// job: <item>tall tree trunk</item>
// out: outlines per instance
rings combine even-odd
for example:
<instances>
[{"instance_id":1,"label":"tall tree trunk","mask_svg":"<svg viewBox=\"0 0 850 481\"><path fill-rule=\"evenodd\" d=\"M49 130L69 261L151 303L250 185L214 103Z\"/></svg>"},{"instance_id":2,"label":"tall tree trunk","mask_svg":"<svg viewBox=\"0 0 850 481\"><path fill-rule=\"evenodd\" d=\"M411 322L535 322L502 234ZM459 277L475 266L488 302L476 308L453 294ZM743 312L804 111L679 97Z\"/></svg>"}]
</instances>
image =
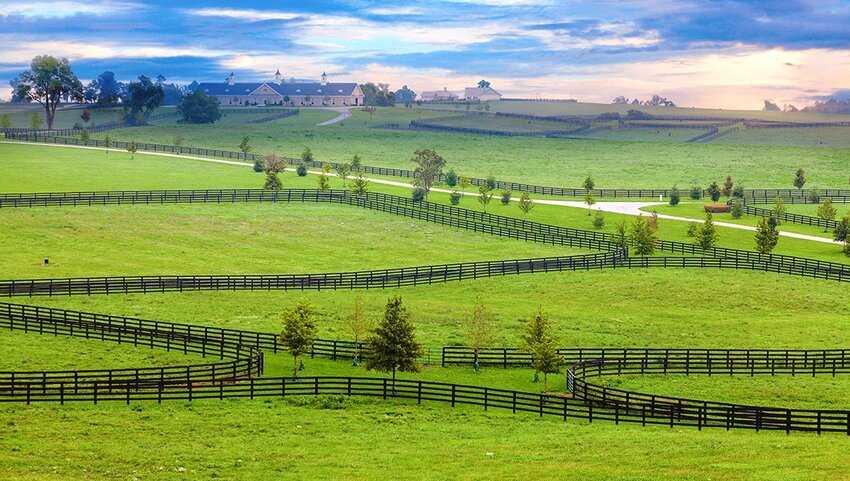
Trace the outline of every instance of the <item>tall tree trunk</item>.
<instances>
[{"instance_id":1,"label":"tall tree trunk","mask_svg":"<svg viewBox=\"0 0 850 481\"><path fill-rule=\"evenodd\" d=\"M548 373L544 371L544 393L548 391Z\"/></svg>"},{"instance_id":2,"label":"tall tree trunk","mask_svg":"<svg viewBox=\"0 0 850 481\"><path fill-rule=\"evenodd\" d=\"M297 356L293 356L293 377L297 377L297 366L298 368L297 361Z\"/></svg>"}]
</instances>

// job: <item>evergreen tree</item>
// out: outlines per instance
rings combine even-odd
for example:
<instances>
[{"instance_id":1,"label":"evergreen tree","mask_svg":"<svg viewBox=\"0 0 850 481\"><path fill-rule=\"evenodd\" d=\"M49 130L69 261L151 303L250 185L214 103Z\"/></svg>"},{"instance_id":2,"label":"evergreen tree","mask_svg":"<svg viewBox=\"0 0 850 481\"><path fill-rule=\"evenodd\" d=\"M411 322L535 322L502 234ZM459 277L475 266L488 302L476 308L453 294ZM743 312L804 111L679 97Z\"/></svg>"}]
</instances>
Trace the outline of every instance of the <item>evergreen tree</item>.
<instances>
[{"instance_id":1,"label":"evergreen tree","mask_svg":"<svg viewBox=\"0 0 850 481\"><path fill-rule=\"evenodd\" d=\"M633 254L640 256L648 256L654 253L656 238L648 219L642 215L640 215L634 219L631 229L629 242L633 245Z\"/></svg>"},{"instance_id":2,"label":"evergreen tree","mask_svg":"<svg viewBox=\"0 0 850 481\"><path fill-rule=\"evenodd\" d=\"M703 255L708 250L715 247L718 238L717 229L713 222L713 217L711 213L707 213L704 223L699 228L696 232L695 238L697 243L703 251Z\"/></svg>"},{"instance_id":3,"label":"evergreen tree","mask_svg":"<svg viewBox=\"0 0 850 481\"><path fill-rule=\"evenodd\" d=\"M669 205L673 206L677 206L680 202L681 198L679 190L675 185L671 190L670 192Z\"/></svg>"},{"instance_id":4,"label":"evergreen tree","mask_svg":"<svg viewBox=\"0 0 850 481\"><path fill-rule=\"evenodd\" d=\"M828 232L828 222L834 220L837 214L837 210L834 206L831 198L825 198L818 208L817 213L818 216L825 221L824 224L824 232Z\"/></svg>"},{"instance_id":5,"label":"evergreen tree","mask_svg":"<svg viewBox=\"0 0 850 481\"><path fill-rule=\"evenodd\" d=\"M778 243L779 234L775 227L776 221L772 218L773 222L762 216L758 223L755 236L756 248L757 251L762 254L769 254Z\"/></svg>"},{"instance_id":6,"label":"evergreen tree","mask_svg":"<svg viewBox=\"0 0 850 481\"><path fill-rule=\"evenodd\" d=\"M263 186L263 190L270 191L280 191L282 188L282 184L276 172L272 171L266 171L266 178Z\"/></svg>"},{"instance_id":7,"label":"evergreen tree","mask_svg":"<svg viewBox=\"0 0 850 481\"><path fill-rule=\"evenodd\" d=\"M732 203L731 210L731 214L733 218L737 219L742 217L744 212L744 203L742 199L738 198Z\"/></svg>"},{"instance_id":8,"label":"evergreen tree","mask_svg":"<svg viewBox=\"0 0 850 481\"><path fill-rule=\"evenodd\" d=\"M601 229L603 228L605 223L605 219L604 215L602 211L597 211L594 215L592 223L594 228L597 229Z\"/></svg>"},{"instance_id":9,"label":"evergreen tree","mask_svg":"<svg viewBox=\"0 0 850 481\"><path fill-rule=\"evenodd\" d=\"M509 205L511 200L512 194L512 192L508 190L503 190L500 195L500 201L502 205Z\"/></svg>"},{"instance_id":10,"label":"evergreen tree","mask_svg":"<svg viewBox=\"0 0 850 481\"><path fill-rule=\"evenodd\" d=\"M703 193L703 189L701 187L697 186L693 186L690 190L690 198L694 200L698 200L702 197Z\"/></svg>"},{"instance_id":11,"label":"evergreen tree","mask_svg":"<svg viewBox=\"0 0 850 481\"><path fill-rule=\"evenodd\" d=\"M239 145L239 148L242 153L246 156L251 151L252 147L250 144L250 137L248 136L244 136L241 141Z\"/></svg>"},{"instance_id":12,"label":"evergreen tree","mask_svg":"<svg viewBox=\"0 0 850 481\"><path fill-rule=\"evenodd\" d=\"M802 195L802 190L806 182L805 173L803 169L799 168L796 173L793 183L796 188L800 190Z\"/></svg>"},{"instance_id":13,"label":"evergreen tree","mask_svg":"<svg viewBox=\"0 0 850 481\"><path fill-rule=\"evenodd\" d=\"M492 176L488 176L485 182L486 187L487 186L488 190L495 190L497 186L497 182L494 176L490 175Z\"/></svg>"},{"instance_id":14,"label":"evergreen tree","mask_svg":"<svg viewBox=\"0 0 850 481\"><path fill-rule=\"evenodd\" d=\"M301 177L304 177L308 175L308 167L306 163L302 160L302 161L296 168L296 174Z\"/></svg>"},{"instance_id":15,"label":"evergreen tree","mask_svg":"<svg viewBox=\"0 0 850 481\"><path fill-rule=\"evenodd\" d=\"M729 198L732 196L733 188L733 181L731 175L727 175L722 190L722 195L727 198Z\"/></svg>"},{"instance_id":16,"label":"evergreen tree","mask_svg":"<svg viewBox=\"0 0 850 481\"><path fill-rule=\"evenodd\" d=\"M309 352L317 336L317 324L314 314L314 308L306 299L302 298L293 306L282 313L281 318L283 322L283 329L280 335L281 342L290 352L293 357L293 377L297 377L298 365L298 358Z\"/></svg>"},{"instance_id":17,"label":"evergreen tree","mask_svg":"<svg viewBox=\"0 0 850 481\"><path fill-rule=\"evenodd\" d=\"M525 220L528 214L534 207L534 203L531 199L527 191L523 191L520 198L518 206L523 214L523 220Z\"/></svg>"},{"instance_id":18,"label":"evergreen tree","mask_svg":"<svg viewBox=\"0 0 850 481\"><path fill-rule=\"evenodd\" d=\"M706 190L706 192L709 196L713 202L717 202L721 195L721 191L716 181L712 182Z\"/></svg>"},{"instance_id":19,"label":"evergreen tree","mask_svg":"<svg viewBox=\"0 0 850 481\"><path fill-rule=\"evenodd\" d=\"M585 190L590 190L594 189L595 184L594 180L590 174L588 174L582 185Z\"/></svg>"},{"instance_id":20,"label":"evergreen tree","mask_svg":"<svg viewBox=\"0 0 850 481\"><path fill-rule=\"evenodd\" d=\"M370 356L367 362L367 369L386 373L391 371L393 381L395 381L397 371L408 372L416 372L420 370L417 360L422 353L422 346L415 340L415 327L411 321L407 309L402 306L402 300L400 296L394 296L388 300L384 315L372 335L368 336L367 343L370 348Z\"/></svg>"},{"instance_id":21,"label":"evergreen tree","mask_svg":"<svg viewBox=\"0 0 850 481\"><path fill-rule=\"evenodd\" d=\"M448 173L447 173L445 177L445 181L446 185L450 187L454 187L457 186L458 182L458 176L454 169L450 169Z\"/></svg>"}]
</instances>

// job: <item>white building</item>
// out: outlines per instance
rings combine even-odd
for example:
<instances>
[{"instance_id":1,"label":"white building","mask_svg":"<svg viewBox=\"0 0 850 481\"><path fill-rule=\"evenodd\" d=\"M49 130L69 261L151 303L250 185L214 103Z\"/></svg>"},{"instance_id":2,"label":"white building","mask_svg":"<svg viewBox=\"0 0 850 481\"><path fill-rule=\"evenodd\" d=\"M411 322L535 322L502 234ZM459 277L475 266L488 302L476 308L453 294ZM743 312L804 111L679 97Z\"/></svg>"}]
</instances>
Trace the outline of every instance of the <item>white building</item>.
<instances>
[{"instance_id":1,"label":"white building","mask_svg":"<svg viewBox=\"0 0 850 481\"><path fill-rule=\"evenodd\" d=\"M482 88L478 87L469 88L471 87L465 88L464 96L465 100L484 101L497 101L501 100L502 95L490 87L486 87Z\"/></svg>"}]
</instances>

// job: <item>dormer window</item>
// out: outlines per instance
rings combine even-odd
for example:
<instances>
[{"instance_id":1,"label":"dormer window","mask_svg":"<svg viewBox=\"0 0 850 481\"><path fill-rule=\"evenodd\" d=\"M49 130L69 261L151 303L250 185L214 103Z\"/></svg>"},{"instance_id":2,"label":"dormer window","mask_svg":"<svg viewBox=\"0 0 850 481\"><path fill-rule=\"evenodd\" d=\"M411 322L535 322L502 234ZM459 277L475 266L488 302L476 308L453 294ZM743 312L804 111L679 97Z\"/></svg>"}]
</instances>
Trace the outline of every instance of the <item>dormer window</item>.
<instances>
[{"instance_id":1,"label":"dormer window","mask_svg":"<svg viewBox=\"0 0 850 481\"><path fill-rule=\"evenodd\" d=\"M317 89L317 92L320 93L323 91L321 89Z\"/></svg>"},{"instance_id":2,"label":"dormer window","mask_svg":"<svg viewBox=\"0 0 850 481\"><path fill-rule=\"evenodd\" d=\"M300 93L302 91L300 89L296 89L296 93Z\"/></svg>"}]
</instances>

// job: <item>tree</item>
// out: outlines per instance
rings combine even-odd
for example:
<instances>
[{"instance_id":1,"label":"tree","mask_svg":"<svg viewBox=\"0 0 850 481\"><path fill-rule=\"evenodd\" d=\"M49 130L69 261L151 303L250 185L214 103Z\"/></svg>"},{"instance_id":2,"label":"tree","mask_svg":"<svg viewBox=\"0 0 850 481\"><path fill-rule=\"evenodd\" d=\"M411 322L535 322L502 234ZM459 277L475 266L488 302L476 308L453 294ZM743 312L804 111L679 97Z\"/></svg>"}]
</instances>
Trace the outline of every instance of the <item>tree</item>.
<instances>
[{"instance_id":1,"label":"tree","mask_svg":"<svg viewBox=\"0 0 850 481\"><path fill-rule=\"evenodd\" d=\"M777 112L781 110L779 106L775 103L769 100L764 100L764 105L762 110L764 111Z\"/></svg>"},{"instance_id":2,"label":"tree","mask_svg":"<svg viewBox=\"0 0 850 481\"><path fill-rule=\"evenodd\" d=\"M350 175L351 171L351 165L347 163L342 163L337 165L336 171L337 175L342 181L342 186L345 187L346 185L346 178Z\"/></svg>"},{"instance_id":3,"label":"tree","mask_svg":"<svg viewBox=\"0 0 850 481\"><path fill-rule=\"evenodd\" d=\"M424 190L426 199L427 198L431 188L439 179L442 175L442 170L446 163L445 159L430 148L416 150L411 160L416 166L415 172L414 185L420 187Z\"/></svg>"},{"instance_id":4,"label":"tree","mask_svg":"<svg viewBox=\"0 0 850 481\"><path fill-rule=\"evenodd\" d=\"M291 308L287 309L280 315L283 322L283 329L280 335L281 342L290 352L293 357L293 377L297 377L298 367L298 358L309 352L317 336L317 324L314 314L314 307L304 298L300 298Z\"/></svg>"},{"instance_id":5,"label":"tree","mask_svg":"<svg viewBox=\"0 0 850 481\"><path fill-rule=\"evenodd\" d=\"M796 173L793 183L796 188L800 189L802 195L802 189L806 182L804 169L799 168Z\"/></svg>"},{"instance_id":6,"label":"tree","mask_svg":"<svg viewBox=\"0 0 850 481\"><path fill-rule=\"evenodd\" d=\"M757 226L755 235L756 249L760 254L769 254L774 248L778 242L779 234L775 226L776 222L772 217L773 222L770 222L766 217L762 216L759 221Z\"/></svg>"},{"instance_id":7,"label":"tree","mask_svg":"<svg viewBox=\"0 0 850 481\"><path fill-rule=\"evenodd\" d=\"M458 176L454 170L455 169L450 169L446 175L445 177L445 181L446 185L450 187L454 187L457 186L458 182Z\"/></svg>"},{"instance_id":8,"label":"tree","mask_svg":"<svg viewBox=\"0 0 850 481\"><path fill-rule=\"evenodd\" d=\"M367 362L367 369L382 372L391 372L394 383L397 371L408 372L419 372L419 366L416 359L422 355L422 347L415 338L415 328L410 319L410 315L406 308L402 306L402 300L400 296L395 296L388 299L384 315L372 335L368 336L367 343L370 348L370 356Z\"/></svg>"},{"instance_id":9,"label":"tree","mask_svg":"<svg viewBox=\"0 0 850 481\"><path fill-rule=\"evenodd\" d=\"M355 154L352 159L351 166L351 171L354 172L360 172L361 168L362 168L360 155L356 154Z\"/></svg>"},{"instance_id":10,"label":"tree","mask_svg":"<svg viewBox=\"0 0 850 481\"><path fill-rule=\"evenodd\" d=\"M820 202L820 193L818 187L813 187L815 188L812 188L807 196L807 200L811 203L816 204Z\"/></svg>"},{"instance_id":11,"label":"tree","mask_svg":"<svg viewBox=\"0 0 850 481\"><path fill-rule=\"evenodd\" d=\"M318 177L318 189L323 192L328 191L330 188L329 178L328 174L331 168L328 163L324 163L322 167L322 171Z\"/></svg>"},{"instance_id":12,"label":"tree","mask_svg":"<svg viewBox=\"0 0 850 481\"><path fill-rule=\"evenodd\" d=\"M354 298L354 302L352 308L351 313L343 318L343 326L351 335L356 347L354 361L358 365L362 354L362 347L361 343L365 335L372 329L372 321L366 316L363 298L360 294Z\"/></svg>"},{"instance_id":13,"label":"tree","mask_svg":"<svg viewBox=\"0 0 850 481\"><path fill-rule=\"evenodd\" d=\"M773 215L777 221L778 225L781 225L781 218L786 214L787 209L783 202L781 198L777 196L774 201L774 204L772 212Z\"/></svg>"},{"instance_id":14,"label":"tree","mask_svg":"<svg viewBox=\"0 0 850 481\"><path fill-rule=\"evenodd\" d=\"M97 91L96 101L99 105L109 107L115 104L120 100L122 93L123 85L115 80L114 72L108 71L103 71L94 81L94 87Z\"/></svg>"},{"instance_id":15,"label":"tree","mask_svg":"<svg viewBox=\"0 0 850 481\"><path fill-rule=\"evenodd\" d=\"M618 96L613 99L612 104L619 104L623 105L629 103L629 99L624 96Z\"/></svg>"},{"instance_id":16,"label":"tree","mask_svg":"<svg viewBox=\"0 0 850 481\"><path fill-rule=\"evenodd\" d=\"M689 194L690 198L694 200L698 200L702 197L703 193L703 189L701 187L697 186L693 186L690 190Z\"/></svg>"},{"instance_id":17,"label":"tree","mask_svg":"<svg viewBox=\"0 0 850 481\"><path fill-rule=\"evenodd\" d=\"M497 186L497 182L494 176L490 175L485 181L485 184L489 190L495 190Z\"/></svg>"},{"instance_id":18,"label":"tree","mask_svg":"<svg viewBox=\"0 0 850 481\"><path fill-rule=\"evenodd\" d=\"M595 214L592 223L594 228L597 229L602 229L604 226L605 222L605 218L603 212L598 210Z\"/></svg>"},{"instance_id":19,"label":"tree","mask_svg":"<svg viewBox=\"0 0 850 481\"><path fill-rule=\"evenodd\" d=\"M197 91L193 93L183 96L177 106L177 110L182 116L182 122L189 124L212 124L221 118L221 113L219 109L219 102L217 98L212 96L207 96L204 92Z\"/></svg>"},{"instance_id":20,"label":"tree","mask_svg":"<svg viewBox=\"0 0 850 481\"><path fill-rule=\"evenodd\" d=\"M280 191L282 188L282 183L279 178L276 172L272 171L265 171L266 177L263 187L263 190L268 191Z\"/></svg>"},{"instance_id":21,"label":"tree","mask_svg":"<svg viewBox=\"0 0 850 481\"><path fill-rule=\"evenodd\" d=\"M817 213L818 217L824 220L824 232L828 232L828 222L834 220L837 214L837 210L834 206L831 198L825 198L823 202L818 206Z\"/></svg>"},{"instance_id":22,"label":"tree","mask_svg":"<svg viewBox=\"0 0 850 481\"><path fill-rule=\"evenodd\" d=\"M455 206L459 205L462 195L460 192L456 191L452 191L450 194L450 203Z\"/></svg>"},{"instance_id":23,"label":"tree","mask_svg":"<svg viewBox=\"0 0 850 481\"><path fill-rule=\"evenodd\" d=\"M583 188L587 190L591 190L593 189L595 185L595 181L594 180L590 174L589 173L583 183Z\"/></svg>"},{"instance_id":24,"label":"tree","mask_svg":"<svg viewBox=\"0 0 850 481\"><path fill-rule=\"evenodd\" d=\"M483 79L482 79L477 84L479 88L487 88L491 86L490 82Z\"/></svg>"},{"instance_id":25,"label":"tree","mask_svg":"<svg viewBox=\"0 0 850 481\"><path fill-rule=\"evenodd\" d=\"M85 108L80 116L80 119L86 124L91 120L92 114L91 110Z\"/></svg>"},{"instance_id":26,"label":"tree","mask_svg":"<svg viewBox=\"0 0 850 481\"><path fill-rule=\"evenodd\" d=\"M474 360L474 368L476 372L479 370L479 354L481 349L488 347L492 336L493 315L479 298L467 323L468 333L468 347L473 348Z\"/></svg>"},{"instance_id":27,"label":"tree","mask_svg":"<svg viewBox=\"0 0 850 481\"><path fill-rule=\"evenodd\" d=\"M251 151L252 147L250 144L250 137L248 136L244 136L240 142L239 147L240 151L246 156Z\"/></svg>"},{"instance_id":28,"label":"tree","mask_svg":"<svg viewBox=\"0 0 850 481\"><path fill-rule=\"evenodd\" d=\"M485 185L481 185L479 188L478 202L483 205L483 211L486 213L487 206L491 201L493 197L492 191Z\"/></svg>"},{"instance_id":29,"label":"tree","mask_svg":"<svg viewBox=\"0 0 850 481\"><path fill-rule=\"evenodd\" d=\"M734 184L731 175L727 175L722 189L722 193L723 197L730 198L732 195Z\"/></svg>"},{"instance_id":30,"label":"tree","mask_svg":"<svg viewBox=\"0 0 850 481\"><path fill-rule=\"evenodd\" d=\"M743 199L745 195L744 185L740 183L736 183L732 191L732 197L739 199Z\"/></svg>"},{"instance_id":31,"label":"tree","mask_svg":"<svg viewBox=\"0 0 850 481\"><path fill-rule=\"evenodd\" d=\"M301 177L304 177L308 175L308 167L306 163L302 160L296 168L296 174Z\"/></svg>"},{"instance_id":32,"label":"tree","mask_svg":"<svg viewBox=\"0 0 850 481\"><path fill-rule=\"evenodd\" d=\"M415 202L421 202L425 200L426 196L424 189L420 187L415 187L411 192L411 199Z\"/></svg>"},{"instance_id":33,"label":"tree","mask_svg":"<svg viewBox=\"0 0 850 481\"><path fill-rule=\"evenodd\" d=\"M744 212L744 203L742 199L738 198L733 201L731 208L731 214L733 218L737 219L742 217Z\"/></svg>"},{"instance_id":34,"label":"tree","mask_svg":"<svg viewBox=\"0 0 850 481\"><path fill-rule=\"evenodd\" d=\"M126 116L128 121L140 124L144 124L151 111L157 108L162 104L164 97L163 87L152 82L150 78L143 75L138 77L138 81L129 83L127 87L127 91L123 100L125 107L130 113Z\"/></svg>"},{"instance_id":35,"label":"tree","mask_svg":"<svg viewBox=\"0 0 850 481\"><path fill-rule=\"evenodd\" d=\"M534 203L531 199L527 191L523 191L520 197L518 205L519 208L523 214L523 220L525 220L528 214L534 207Z\"/></svg>"},{"instance_id":36,"label":"tree","mask_svg":"<svg viewBox=\"0 0 850 481\"><path fill-rule=\"evenodd\" d=\"M846 255L850 256L850 212L849 212L840 220L839 220L833 232L833 237L836 242L840 242L844 245L842 250Z\"/></svg>"},{"instance_id":37,"label":"tree","mask_svg":"<svg viewBox=\"0 0 850 481\"><path fill-rule=\"evenodd\" d=\"M706 190L706 192L709 196L713 202L717 202L721 195L721 191L716 181L712 182Z\"/></svg>"},{"instance_id":38,"label":"tree","mask_svg":"<svg viewBox=\"0 0 850 481\"><path fill-rule=\"evenodd\" d=\"M458 186L461 190L461 192L463 192L471 186L471 179L467 176L461 176L458 181Z\"/></svg>"},{"instance_id":39,"label":"tree","mask_svg":"<svg viewBox=\"0 0 850 481\"><path fill-rule=\"evenodd\" d=\"M2 118L0 118L0 126L4 129L8 129L12 127L12 120L9 114L3 114Z\"/></svg>"},{"instance_id":40,"label":"tree","mask_svg":"<svg viewBox=\"0 0 850 481\"><path fill-rule=\"evenodd\" d=\"M41 127L42 121L42 120L40 116L37 112L33 112L33 113L30 120L30 126L31 130L37 130Z\"/></svg>"},{"instance_id":41,"label":"tree","mask_svg":"<svg viewBox=\"0 0 850 481\"><path fill-rule=\"evenodd\" d=\"M132 154L131 155L131 159L134 159L134 156L138 149L135 141L130 141L127 146L127 151Z\"/></svg>"},{"instance_id":42,"label":"tree","mask_svg":"<svg viewBox=\"0 0 850 481\"><path fill-rule=\"evenodd\" d=\"M557 353L556 338L552 335L550 322L547 314L539 307L537 311L529 320L525 321L522 337L523 349L532 354L532 366L536 372L544 373L544 392L548 391L548 374L559 372L564 363L564 358Z\"/></svg>"},{"instance_id":43,"label":"tree","mask_svg":"<svg viewBox=\"0 0 850 481\"><path fill-rule=\"evenodd\" d=\"M56 109L64 98L79 102L83 101L83 85L71 69L69 61L65 58L59 59L47 55L34 57L30 65L30 69L20 74L16 80L15 95L20 98L37 102L44 108L48 130L53 130Z\"/></svg>"},{"instance_id":44,"label":"tree","mask_svg":"<svg viewBox=\"0 0 850 481\"><path fill-rule=\"evenodd\" d=\"M640 214L634 221L631 227L629 240L634 247L633 251L635 255L644 256L648 256L654 253L656 238L647 218Z\"/></svg>"},{"instance_id":45,"label":"tree","mask_svg":"<svg viewBox=\"0 0 850 481\"><path fill-rule=\"evenodd\" d=\"M308 166L314 162L314 156L311 149L309 147L305 147L301 155L301 159L303 163L308 164Z\"/></svg>"},{"instance_id":46,"label":"tree","mask_svg":"<svg viewBox=\"0 0 850 481\"><path fill-rule=\"evenodd\" d=\"M279 173L284 171L286 166L286 160L281 156L273 152L269 152L263 155L261 165L261 171L268 172Z\"/></svg>"},{"instance_id":47,"label":"tree","mask_svg":"<svg viewBox=\"0 0 850 481\"><path fill-rule=\"evenodd\" d=\"M87 129L83 129L80 133L80 139L83 144L87 146L91 138L89 133Z\"/></svg>"},{"instance_id":48,"label":"tree","mask_svg":"<svg viewBox=\"0 0 850 481\"><path fill-rule=\"evenodd\" d=\"M108 155L109 149L111 146L112 142L110 137L107 133L103 140L103 144L105 148L106 152L107 156Z\"/></svg>"},{"instance_id":49,"label":"tree","mask_svg":"<svg viewBox=\"0 0 850 481\"><path fill-rule=\"evenodd\" d=\"M405 105L409 105L413 103L416 99L417 94L413 90L409 89L407 85L404 85L401 89L397 90L394 95L394 99L395 101Z\"/></svg>"},{"instance_id":50,"label":"tree","mask_svg":"<svg viewBox=\"0 0 850 481\"><path fill-rule=\"evenodd\" d=\"M584 199L584 203L587 204L588 208L588 214L586 215L590 216L591 214L591 208L596 202L591 192L589 190L585 195Z\"/></svg>"},{"instance_id":51,"label":"tree","mask_svg":"<svg viewBox=\"0 0 850 481\"><path fill-rule=\"evenodd\" d=\"M360 85L360 89L364 96L364 105L371 106L393 106L395 102L395 93L389 90L389 84L379 83L377 84L370 82Z\"/></svg>"},{"instance_id":52,"label":"tree","mask_svg":"<svg viewBox=\"0 0 850 481\"><path fill-rule=\"evenodd\" d=\"M716 246L718 236L716 227L713 221L713 217L711 213L706 213L706 217L704 222L695 233L696 244L697 243L703 251L703 255L708 250Z\"/></svg>"},{"instance_id":53,"label":"tree","mask_svg":"<svg viewBox=\"0 0 850 481\"><path fill-rule=\"evenodd\" d=\"M364 176L363 172L358 170L352 183L352 192L357 196L362 196L366 194L368 190L369 181Z\"/></svg>"},{"instance_id":54,"label":"tree","mask_svg":"<svg viewBox=\"0 0 850 481\"><path fill-rule=\"evenodd\" d=\"M680 202L680 193L677 187L675 185L671 190L670 192L669 205L673 206L677 206Z\"/></svg>"},{"instance_id":55,"label":"tree","mask_svg":"<svg viewBox=\"0 0 850 481\"><path fill-rule=\"evenodd\" d=\"M617 246L620 251L625 250L628 246L629 237L625 220L622 220L615 225L615 231L613 235L613 241Z\"/></svg>"},{"instance_id":56,"label":"tree","mask_svg":"<svg viewBox=\"0 0 850 481\"><path fill-rule=\"evenodd\" d=\"M181 133L179 133L174 136L173 141L173 146L178 148L182 146L185 140L185 136Z\"/></svg>"},{"instance_id":57,"label":"tree","mask_svg":"<svg viewBox=\"0 0 850 481\"><path fill-rule=\"evenodd\" d=\"M500 201L502 205L509 205L511 200L512 194L512 192L508 190L503 190L500 194Z\"/></svg>"}]
</instances>

